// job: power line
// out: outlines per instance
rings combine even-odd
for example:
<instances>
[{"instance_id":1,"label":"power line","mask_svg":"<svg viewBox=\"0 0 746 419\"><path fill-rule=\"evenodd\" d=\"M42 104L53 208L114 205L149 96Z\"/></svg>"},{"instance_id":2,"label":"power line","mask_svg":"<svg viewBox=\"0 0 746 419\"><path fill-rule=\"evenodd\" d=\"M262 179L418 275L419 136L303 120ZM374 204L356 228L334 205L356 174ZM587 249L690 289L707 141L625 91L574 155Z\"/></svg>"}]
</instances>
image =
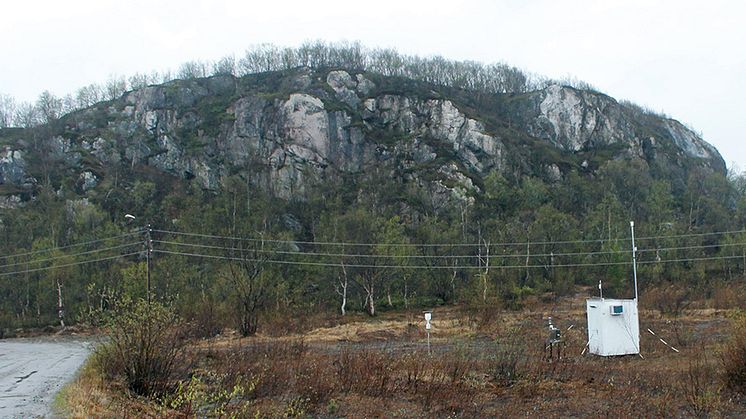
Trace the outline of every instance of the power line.
<instances>
[{"instance_id":1,"label":"power line","mask_svg":"<svg viewBox=\"0 0 746 419\"><path fill-rule=\"evenodd\" d=\"M426 244L404 243L389 244L375 243L332 242L307 241L253 238L246 237L224 236L207 234L191 233L163 230L154 230L156 232L166 234L215 239L229 240L249 242L276 243L316 245L351 246L371 246L426 247L470 247L479 246L479 244L458 243L454 244Z\"/></svg>"},{"instance_id":2,"label":"power line","mask_svg":"<svg viewBox=\"0 0 746 419\"><path fill-rule=\"evenodd\" d=\"M251 259L236 257L196 253L178 252L166 250L154 249L154 253L214 259L289 265L332 267L363 268L394 269L446 269L451 270L484 269L484 266L472 265L404 265L353 264L322 262L296 261L289 261L273 259ZM525 269L548 268L589 267L595 267L629 265L630 261L611 262L551 264L491 265L490 269ZM0 273L0 276L6 276L29 273L93 263L115 259L139 254L142 252L138 251L113 256L58 265ZM734 255L730 256L717 256L693 258L685 258L643 261L637 262L644 265L663 263L674 263L719 260L742 259L743 255ZM30 261L27 263L38 263L67 257L71 257L128 247L141 242L133 242L128 244L93 250L70 255L64 255L36 261ZM44 251L75 247L133 235L138 233L131 233L125 235L90 241L53 249L48 249ZM1 267L17 266L25 263L15 263L17 264L2 265ZM20 255L41 253L41 250ZM177 242L162 242L166 244L182 244ZM727 245L743 245L743 243L724 244ZM208 245L186 244L199 247ZM699 247L713 247L708 245ZM698 248L693 246L684 248Z\"/></svg>"},{"instance_id":3,"label":"power line","mask_svg":"<svg viewBox=\"0 0 746 419\"><path fill-rule=\"evenodd\" d=\"M110 240L114 240L139 234L142 234L142 229L138 229L137 231L116 236L99 239L78 243L68 245L59 247L55 247L43 249L22 253L14 254L12 255L0 256L0 259L5 259L17 257L26 256L42 253L71 248L83 246L102 242Z\"/></svg>"},{"instance_id":4,"label":"power line","mask_svg":"<svg viewBox=\"0 0 746 419\"><path fill-rule=\"evenodd\" d=\"M630 238L587 239L583 240L547 241L534 241L486 243L387 243L353 242L313 241L273 239L216 235L212 234L193 233L154 229L151 231L170 235L250 242L273 243L281 243L299 245L332 246L388 247L490 247L513 246L540 245L574 244L615 242L632 240ZM649 236L637 238L637 240L645 240L679 238L744 233L746 230L725 231L704 233L693 233L677 235L669 235Z\"/></svg>"},{"instance_id":5,"label":"power line","mask_svg":"<svg viewBox=\"0 0 746 419\"><path fill-rule=\"evenodd\" d=\"M81 261L60 265L56 265L47 267L30 269L11 272L0 273L0 276L6 276L29 273L54 269L68 267L85 264L111 260L115 259L139 254L141 251L128 253L116 255L114 256L85 261Z\"/></svg>"},{"instance_id":6,"label":"power line","mask_svg":"<svg viewBox=\"0 0 746 419\"><path fill-rule=\"evenodd\" d=\"M167 234L206 238L228 240L252 242L297 244L333 246L367 246L372 247L376 246L387 247L479 247L486 246L490 247L509 246L542 245L555 244L592 243L600 243L614 241L625 241L629 238L599 239L575 240L561 241L540 241L518 242L489 243L485 245L484 243L375 243L353 242L332 242L312 241L269 239L247 237L225 236L208 234L190 233L166 230L160 230L154 229L153 232Z\"/></svg>"},{"instance_id":7,"label":"power line","mask_svg":"<svg viewBox=\"0 0 746 419\"><path fill-rule=\"evenodd\" d=\"M642 249L638 249L637 252L642 253L648 253L653 252L675 250L690 250L712 248L716 248L738 246L742 246L746 245L746 242L739 242L737 243L723 243L707 245L702 245L684 246L678 247L658 248Z\"/></svg>"},{"instance_id":8,"label":"power line","mask_svg":"<svg viewBox=\"0 0 746 419\"><path fill-rule=\"evenodd\" d=\"M380 258L403 259L468 259L472 258L491 259L554 257L576 256L587 257L622 254L628 254L630 250L622 250L587 252L528 253L510 254L500 254L480 255L476 254L454 255L397 255L375 254L343 253L335 253L254 249L250 249L193 243L158 240L152 242L166 245L230 251L237 252L249 251L254 253L302 256L341 257L358 258L370 258L375 259ZM639 249L638 253L649 253L674 250L690 250L720 247L745 246L746 242L709 245L670 247L666 247L651 249Z\"/></svg>"},{"instance_id":9,"label":"power line","mask_svg":"<svg viewBox=\"0 0 746 419\"><path fill-rule=\"evenodd\" d=\"M295 261L289 261L273 259L259 259L217 255L209 255L197 253L178 252L166 250L153 249L155 253L213 259L288 265L331 267L362 268L393 269L446 269L451 270L484 269L484 266L472 265L405 265L354 264L325 262ZM540 264L518 265L492 265L489 269L518 269L553 268L586 267L595 267L629 265L630 261L621 261L619 262L581 263L561 264ZM676 259L656 261L643 261L637 263L641 264L652 264L697 261L716 260L742 258L742 256L720 256L716 257L711 257Z\"/></svg>"},{"instance_id":10,"label":"power line","mask_svg":"<svg viewBox=\"0 0 746 419\"><path fill-rule=\"evenodd\" d=\"M172 251L155 249L154 252L157 253L214 259L240 261L247 262L255 262L275 264L332 267L360 268L373 268L384 269L391 268L414 269L482 269L482 267L476 266L451 266L441 265L425 266L413 265L409 266L368 264L351 264L341 263L315 262L287 261L272 259L257 259L215 255L208 255L196 253L176 252Z\"/></svg>"},{"instance_id":11,"label":"power line","mask_svg":"<svg viewBox=\"0 0 746 419\"><path fill-rule=\"evenodd\" d=\"M106 248L91 250L73 254L65 254L44 259L34 260L28 260L28 261L12 263L13 264L0 265L0 268L4 268L32 264L38 264L49 261L79 256L89 254L98 253L111 250L124 248L133 246L134 245L142 245L142 242L134 242L130 243Z\"/></svg>"},{"instance_id":12,"label":"power line","mask_svg":"<svg viewBox=\"0 0 746 419\"><path fill-rule=\"evenodd\" d=\"M527 256L534 257L585 256L590 256L610 254L625 254L630 252L628 250L587 252L549 253L525 254L503 254L477 255L473 254L459 255L396 255L374 254L359 254L312 252L257 249L245 249L241 248L190 243L156 240L152 242L169 245L210 249L234 251L249 251L259 253L267 253L289 255L340 257L377 258L384 258L405 259L410 258L417 259L448 258L453 259L482 258L486 259L501 258L522 258Z\"/></svg>"},{"instance_id":13,"label":"power line","mask_svg":"<svg viewBox=\"0 0 746 419\"><path fill-rule=\"evenodd\" d=\"M716 235L735 234L742 233L746 233L746 230L734 230L730 231L709 232L703 233L692 233L676 235L665 235L655 236L641 237L635 239L637 240L641 240L664 239L673 238L694 237L698 237Z\"/></svg>"},{"instance_id":14,"label":"power line","mask_svg":"<svg viewBox=\"0 0 746 419\"><path fill-rule=\"evenodd\" d=\"M691 262L702 261L717 260L738 259L742 259L744 255L732 255L728 256L714 256L706 257L690 258L668 259L664 259L659 261L655 260L649 261L642 261L636 263L640 264L646 264L669 263Z\"/></svg>"}]
</instances>

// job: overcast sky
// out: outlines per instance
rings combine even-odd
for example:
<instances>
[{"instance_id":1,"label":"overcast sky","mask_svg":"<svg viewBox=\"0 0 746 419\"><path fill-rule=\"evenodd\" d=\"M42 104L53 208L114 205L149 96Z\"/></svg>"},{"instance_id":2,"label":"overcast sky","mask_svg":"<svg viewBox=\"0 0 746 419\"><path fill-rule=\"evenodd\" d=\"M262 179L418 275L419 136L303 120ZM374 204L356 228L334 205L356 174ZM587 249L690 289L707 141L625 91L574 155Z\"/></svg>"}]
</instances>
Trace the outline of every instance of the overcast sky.
<instances>
[{"instance_id":1,"label":"overcast sky","mask_svg":"<svg viewBox=\"0 0 746 419\"><path fill-rule=\"evenodd\" d=\"M60 97L92 82L104 83L111 75L129 76L137 72L172 69L189 60L215 60L228 54L240 58L248 46L264 43L295 47L307 40L358 41L369 47L393 47L404 53L485 62L505 62L530 72L558 78L570 75L587 82L618 99L626 99L667 114L691 126L719 149L729 167L734 163L742 170L746 168L746 103L746 2L718 0L621 0L554 0L430 1L410 0L334 1L125 0L23 0L4 3L0 35L0 91L22 101L32 101L46 88Z\"/></svg>"}]
</instances>

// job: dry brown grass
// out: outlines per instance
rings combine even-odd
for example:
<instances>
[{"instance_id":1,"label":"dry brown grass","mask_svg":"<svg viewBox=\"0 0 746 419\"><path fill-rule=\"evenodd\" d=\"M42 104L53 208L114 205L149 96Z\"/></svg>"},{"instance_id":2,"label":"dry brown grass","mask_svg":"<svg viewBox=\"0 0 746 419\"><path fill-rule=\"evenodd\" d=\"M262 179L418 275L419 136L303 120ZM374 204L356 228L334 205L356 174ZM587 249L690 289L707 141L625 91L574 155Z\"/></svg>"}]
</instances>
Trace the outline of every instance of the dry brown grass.
<instances>
[{"instance_id":1,"label":"dry brown grass","mask_svg":"<svg viewBox=\"0 0 746 419\"><path fill-rule=\"evenodd\" d=\"M622 417L679 416L746 416L746 408L739 394L723 385L721 350L730 333L730 321L723 310L687 310L677 316L660 316L657 310L641 313L641 345L644 358L633 356L605 358L580 355L586 343L584 302L580 295L532 311L506 312L487 307L467 309L457 308L437 309L433 315L432 356L427 353L422 315L419 311L387 313L374 320L358 316L328 322L307 332L242 339L232 334L195 343L188 355L195 368L181 380L181 390L161 400L143 400L122 395L121 387L100 381L94 373L84 373L74 385L82 391L70 392L68 404L79 407L72 416L136 416L341 417L415 417L618 416ZM564 332L564 358L551 361L544 359L545 318L551 315ZM681 351L675 353L647 331L648 327Z\"/></svg>"},{"instance_id":2,"label":"dry brown grass","mask_svg":"<svg viewBox=\"0 0 746 419\"><path fill-rule=\"evenodd\" d=\"M78 377L66 386L62 393L63 400L62 413L64 417L75 418L129 418L162 417L164 412L157 409L150 403L129 393L125 387L105 380L99 372L89 363L81 371Z\"/></svg>"}]
</instances>

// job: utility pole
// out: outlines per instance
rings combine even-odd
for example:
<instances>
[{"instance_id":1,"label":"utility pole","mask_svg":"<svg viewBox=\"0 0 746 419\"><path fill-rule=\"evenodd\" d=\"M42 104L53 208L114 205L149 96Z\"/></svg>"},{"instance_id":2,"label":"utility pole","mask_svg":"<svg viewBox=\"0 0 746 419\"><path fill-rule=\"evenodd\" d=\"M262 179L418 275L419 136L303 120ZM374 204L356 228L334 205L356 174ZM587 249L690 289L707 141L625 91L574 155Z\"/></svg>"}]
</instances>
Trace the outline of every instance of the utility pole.
<instances>
[{"instance_id":1,"label":"utility pole","mask_svg":"<svg viewBox=\"0 0 746 419\"><path fill-rule=\"evenodd\" d=\"M146 228L146 261L147 283L147 302L149 306L151 302L151 268L152 250L153 250L151 234L152 230L149 223Z\"/></svg>"},{"instance_id":2,"label":"utility pole","mask_svg":"<svg viewBox=\"0 0 746 419\"><path fill-rule=\"evenodd\" d=\"M145 230L145 239L146 261L146 299L149 306L151 302L151 264L153 248L153 244L151 235L152 231L151 224L147 224ZM137 218L133 215L128 213L123 217L129 222L133 221Z\"/></svg>"}]
</instances>

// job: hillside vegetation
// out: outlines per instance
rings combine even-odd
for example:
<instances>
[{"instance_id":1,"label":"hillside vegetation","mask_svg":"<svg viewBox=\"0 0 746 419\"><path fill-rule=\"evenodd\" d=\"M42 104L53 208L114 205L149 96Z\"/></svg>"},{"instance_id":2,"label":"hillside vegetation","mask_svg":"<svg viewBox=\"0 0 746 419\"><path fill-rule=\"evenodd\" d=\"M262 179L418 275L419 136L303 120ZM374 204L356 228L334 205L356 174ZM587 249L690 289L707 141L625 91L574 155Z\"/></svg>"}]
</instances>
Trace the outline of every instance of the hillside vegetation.
<instances>
[{"instance_id":1,"label":"hillside vegetation","mask_svg":"<svg viewBox=\"0 0 746 419\"><path fill-rule=\"evenodd\" d=\"M41 327L61 323L93 323L123 300L147 297L147 248L151 248L151 298L167 302L208 336L230 326L248 336L262 331L262 324L299 312L340 313L463 304L519 308L528 301L550 301L602 280L607 296L631 297L631 248L629 220L635 220L641 287L675 309L695 298L702 305L725 301L718 293L740 280L746 268L744 182L740 177L727 178L722 158L713 147L683 125L588 89L550 81L534 82L516 69L364 51L354 46L290 50L260 49L241 64L227 62L209 78L205 66L184 66L182 79L135 88L63 115L53 100L45 117L21 128L0 128L0 326L8 335L17 327Z\"/></svg>"}]
</instances>

